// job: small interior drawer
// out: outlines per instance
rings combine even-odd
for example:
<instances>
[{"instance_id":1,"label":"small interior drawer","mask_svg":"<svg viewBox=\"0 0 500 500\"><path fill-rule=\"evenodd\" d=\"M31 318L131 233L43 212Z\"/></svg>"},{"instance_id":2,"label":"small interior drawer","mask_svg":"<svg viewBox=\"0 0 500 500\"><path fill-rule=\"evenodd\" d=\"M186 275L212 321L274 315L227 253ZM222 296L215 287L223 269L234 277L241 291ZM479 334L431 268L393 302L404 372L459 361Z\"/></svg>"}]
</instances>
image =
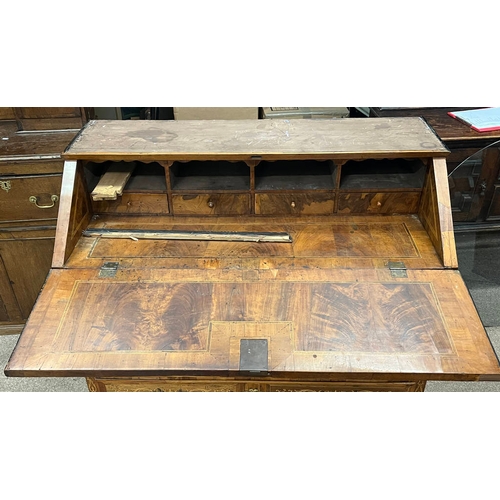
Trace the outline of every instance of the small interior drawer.
<instances>
[{"instance_id":1,"label":"small interior drawer","mask_svg":"<svg viewBox=\"0 0 500 500\"><path fill-rule=\"evenodd\" d=\"M339 195L338 212L348 214L391 214L395 213L399 214L412 213L417 213L421 194L419 190L414 192L391 192L387 193L373 192L368 193L350 192L344 192Z\"/></svg>"},{"instance_id":2,"label":"small interior drawer","mask_svg":"<svg viewBox=\"0 0 500 500\"><path fill-rule=\"evenodd\" d=\"M265 193L256 193L255 198L255 213L262 215L288 215L292 214L311 215L317 215L332 214L334 210L334 193L312 193L289 193L285 194Z\"/></svg>"},{"instance_id":3,"label":"small interior drawer","mask_svg":"<svg viewBox=\"0 0 500 500\"><path fill-rule=\"evenodd\" d=\"M92 204L94 213L136 214L168 214L169 210L167 194L163 193L130 193L124 192L122 196L119 196L116 200L92 201Z\"/></svg>"},{"instance_id":4,"label":"small interior drawer","mask_svg":"<svg viewBox=\"0 0 500 500\"><path fill-rule=\"evenodd\" d=\"M177 215L242 215L249 214L250 204L250 199L248 194L177 194L172 196L172 203L173 213Z\"/></svg>"},{"instance_id":5,"label":"small interior drawer","mask_svg":"<svg viewBox=\"0 0 500 500\"><path fill-rule=\"evenodd\" d=\"M16 176L10 177L4 176L0 178L0 220L3 221L47 219L56 219L58 214L60 193L62 176L58 174L52 175Z\"/></svg>"}]
</instances>

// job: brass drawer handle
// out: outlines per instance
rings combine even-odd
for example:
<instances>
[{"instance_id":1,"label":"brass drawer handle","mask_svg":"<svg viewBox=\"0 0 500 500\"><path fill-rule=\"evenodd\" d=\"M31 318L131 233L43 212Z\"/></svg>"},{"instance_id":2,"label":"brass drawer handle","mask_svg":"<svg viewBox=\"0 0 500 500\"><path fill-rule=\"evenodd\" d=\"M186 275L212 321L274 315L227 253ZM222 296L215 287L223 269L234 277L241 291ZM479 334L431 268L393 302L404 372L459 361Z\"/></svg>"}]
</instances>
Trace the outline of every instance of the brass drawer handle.
<instances>
[{"instance_id":1,"label":"brass drawer handle","mask_svg":"<svg viewBox=\"0 0 500 500\"><path fill-rule=\"evenodd\" d=\"M42 209L49 209L54 207L56 202L60 199L57 195L52 195L51 197L52 205L47 205L41 206L43 205L38 205L38 200L36 196L31 196L29 197L29 201L34 204L37 208Z\"/></svg>"},{"instance_id":2,"label":"brass drawer handle","mask_svg":"<svg viewBox=\"0 0 500 500\"><path fill-rule=\"evenodd\" d=\"M213 208L215 205L213 201L208 201L207 205L208 205L209 208Z\"/></svg>"},{"instance_id":3,"label":"brass drawer handle","mask_svg":"<svg viewBox=\"0 0 500 500\"><path fill-rule=\"evenodd\" d=\"M291 208L295 208L296 206L296 204L293 200L290 204Z\"/></svg>"}]
</instances>

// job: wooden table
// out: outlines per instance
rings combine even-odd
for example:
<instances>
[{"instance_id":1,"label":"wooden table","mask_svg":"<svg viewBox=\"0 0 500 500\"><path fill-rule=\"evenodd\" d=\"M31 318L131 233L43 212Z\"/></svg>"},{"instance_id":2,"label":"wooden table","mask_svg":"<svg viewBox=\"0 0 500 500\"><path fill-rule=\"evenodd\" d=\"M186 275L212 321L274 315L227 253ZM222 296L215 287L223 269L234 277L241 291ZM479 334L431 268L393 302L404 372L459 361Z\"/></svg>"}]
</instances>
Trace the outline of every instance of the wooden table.
<instances>
[{"instance_id":1,"label":"wooden table","mask_svg":"<svg viewBox=\"0 0 500 500\"><path fill-rule=\"evenodd\" d=\"M90 121L63 155L66 160L52 271L6 368L6 376L86 376L90 391L422 391L427 380L500 380L500 367L457 266L446 171L447 149L421 118L383 118L370 120L150 122ZM123 166L123 192L103 201L102 191L121 192L116 173ZM104 173L112 171L116 190L104 184Z\"/></svg>"}]
</instances>

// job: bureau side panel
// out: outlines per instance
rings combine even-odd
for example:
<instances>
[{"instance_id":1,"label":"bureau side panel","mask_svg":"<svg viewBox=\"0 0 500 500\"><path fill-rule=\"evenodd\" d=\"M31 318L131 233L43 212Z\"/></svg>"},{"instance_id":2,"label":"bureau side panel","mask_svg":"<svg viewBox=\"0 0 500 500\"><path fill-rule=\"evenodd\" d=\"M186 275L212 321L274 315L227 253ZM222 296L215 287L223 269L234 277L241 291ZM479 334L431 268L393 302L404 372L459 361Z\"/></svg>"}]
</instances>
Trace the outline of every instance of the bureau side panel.
<instances>
[{"instance_id":1,"label":"bureau side panel","mask_svg":"<svg viewBox=\"0 0 500 500\"><path fill-rule=\"evenodd\" d=\"M458 262L456 251L449 190L447 178L446 161L444 158L435 158L431 162L422 195L419 213L420 219L445 267L452 268L458 268Z\"/></svg>"}]
</instances>

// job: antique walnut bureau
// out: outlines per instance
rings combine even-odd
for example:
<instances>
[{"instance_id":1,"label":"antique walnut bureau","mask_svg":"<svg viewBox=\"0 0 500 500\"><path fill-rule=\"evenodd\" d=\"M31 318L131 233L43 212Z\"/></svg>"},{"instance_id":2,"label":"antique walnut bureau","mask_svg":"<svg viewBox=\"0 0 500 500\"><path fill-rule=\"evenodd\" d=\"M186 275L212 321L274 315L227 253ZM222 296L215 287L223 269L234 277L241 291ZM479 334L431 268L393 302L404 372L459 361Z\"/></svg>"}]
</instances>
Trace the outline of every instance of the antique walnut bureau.
<instances>
[{"instance_id":1,"label":"antique walnut bureau","mask_svg":"<svg viewBox=\"0 0 500 500\"><path fill-rule=\"evenodd\" d=\"M500 366L458 269L446 172L447 149L421 118L378 118L368 120L90 121L64 152L65 163L52 269L5 371L8 376L86 376L91 391L422 391L427 380L500 380Z\"/></svg>"}]
</instances>

